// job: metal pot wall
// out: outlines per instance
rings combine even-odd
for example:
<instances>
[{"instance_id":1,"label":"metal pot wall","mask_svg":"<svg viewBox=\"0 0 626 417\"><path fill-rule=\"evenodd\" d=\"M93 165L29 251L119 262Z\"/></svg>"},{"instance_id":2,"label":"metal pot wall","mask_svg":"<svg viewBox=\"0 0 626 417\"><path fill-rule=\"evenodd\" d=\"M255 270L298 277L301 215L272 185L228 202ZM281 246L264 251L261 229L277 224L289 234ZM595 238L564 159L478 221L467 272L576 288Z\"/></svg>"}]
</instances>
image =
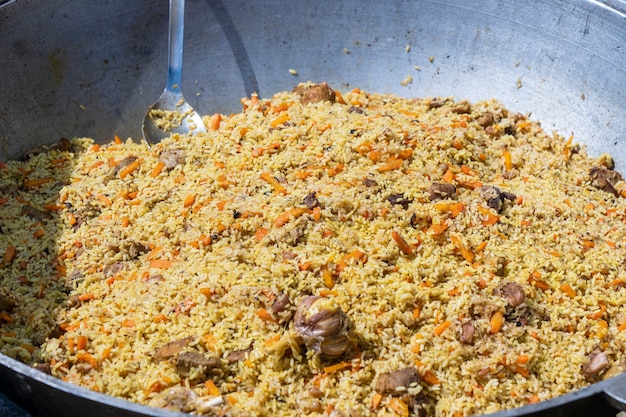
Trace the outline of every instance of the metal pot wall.
<instances>
[{"instance_id":1,"label":"metal pot wall","mask_svg":"<svg viewBox=\"0 0 626 417\"><path fill-rule=\"evenodd\" d=\"M257 91L264 98L303 81L325 81L338 90L353 88L412 96L452 96L473 101L495 97L513 111L532 114L533 119L541 120L546 130L556 130L565 135L574 134L577 142L586 144L592 157L608 151L615 157L618 171L626 168L626 5L622 0L587 1L583 0L400 0L380 1L346 0L337 2L272 0L249 2L241 0L191 0L187 2L183 86L186 98L201 114L240 111L240 98ZM66 137L87 136L108 143L114 136L139 138L145 108L159 96L165 84L167 21L168 6L166 0L103 0L98 2L73 0L0 0L0 160L19 158L25 150ZM87 413L96 416L172 416L177 414L153 410L70 386L0 355L1 390L36 416L75 416ZM566 396L498 415L590 415L612 415L626 404L626 380L623 375Z\"/></svg>"}]
</instances>

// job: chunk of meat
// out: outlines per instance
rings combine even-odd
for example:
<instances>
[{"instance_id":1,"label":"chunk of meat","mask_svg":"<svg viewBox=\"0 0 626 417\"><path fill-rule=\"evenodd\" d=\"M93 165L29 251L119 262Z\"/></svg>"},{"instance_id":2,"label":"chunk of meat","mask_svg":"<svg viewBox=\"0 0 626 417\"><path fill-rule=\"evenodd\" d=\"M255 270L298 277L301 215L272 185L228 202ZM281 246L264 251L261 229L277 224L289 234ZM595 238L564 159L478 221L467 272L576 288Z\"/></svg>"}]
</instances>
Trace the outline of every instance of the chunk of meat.
<instances>
[{"instance_id":1,"label":"chunk of meat","mask_svg":"<svg viewBox=\"0 0 626 417\"><path fill-rule=\"evenodd\" d=\"M311 192L304 198L302 203L309 209L312 209L318 206L319 206L319 202L316 196L316 192Z\"/></svg>"},{"instance_id":2,"label":"chunk of meat","mask_svg":"<svg viewBox=\"0 0 626 417\"><path fill-rule=\"evenodd\" d=\"M320 84L306 83L298 84L293 90L293 92L301 96L301 102L304 104L317 103L323 101L335 102L336 98L336 92L332 89L325 82Z\"/></svg>"},{"instance_id":3,"label":"chunk of meat","mask_svg":"<svg viewBox=\"0 0 626 417\"><path fill-rule=\"evenodd\" d=\"M409 387L413 384L417 384L420 380L420 376L416 368L412 367L409 367L389 373L384 373L379 376L375 389L378 393L385 394L404 394Z\"/></svg>"},{"instance_id":4,"label":"chunk of meat","mask_svg":"<svg viewBox=\"0 0 626 417\"><path fill-rule=\"evenodd\" d=\"M34 220L38 221L49 220L53 218L52 214L35 208L26 204L22 206L21 213L22 214Z\"/></svg>"},{"instance_id":5,"label":"chunk of meat","mask_svg":"<svg viewBox=\"0 0 626 417\"><path fill-rule=\"evenodd\" d=\"M466 322L460 326L459 331L459 339L460 343L469 345L473 344L475 329L474 325L470 322Z\"/></svg>"},{"instance_id":6,"label":"chunk of meat","mask_svg":"<svg viewBox=\"0 0 626 417\"><path fill-rule=\"evenodd\" d=\"M499 285L494 289L493 294L499 297L506 299L510 307L515 307L519 306L523 302L525 298L525 294L523 288L519 284L512 282L507 282Z\"/></svg>"},{"instance_id":7,"label":"chunk of meat","mask_svg":"<svg viewBox=\"0 0 626 417\"><path fill-rule=\"evenodd\" d=\"M9 185L5 186L0 186L0 193L6 195L14 197L18 195L19 187L15 185Z\"/></svg>"},{"instance_id":8,"label":"chunk of meat","mask_svg":"<svg viewBox=\"0 0 626 417\"><path fill-rule=\"evenodd\" d=\"M588 354L589 361L582 366L582 372L584 377L586 381L591 382L598 380L602 372L608 369L610 365L608 358L605 352L597 348Z\"/></svg>"},{"instance_id":9,"label":"chunk of meat","mask_svg":"<svg viewBox=\"0 0 626 417\"><path fill-rule=\"evenodd\" d=\"M387 197L387 201L388 201L393 205L398 205L402 206L404 210L408 209L409 204L414 200L407 198L404 197L404 194L400 193L393 193Z\"/></svg>"},{"instance_id":10,"label":"chunk of meat","mask_svg":"<svg viewBox=\"0 0 626 417\"><path fill-rule=\"evenodd\" d=\"M282 293L279 293L275 300L270 309L273 313L279 313L285 311L287 308L291 303L290 297L281 292Z\"/></svg>"},{"instance_id":11,"label":"chunk of meat","mask_svg":"<svg viewBox=\"0 0 626 417\"><path fill-rule=\"evenodd\" d=\"M136 156L128 156L117 163L112 172L116 175L124 168L126 167L138 159L138 157Z\"/></svg>"},{"instance_id":12,"label":"chunk of meat","mask_svg":"<svg viewBox=\"0 0 626 417\"><path fill-rule=\"evenodd\" d=\"M170 342L169 342L157 349L154 356L154 361L158 363L171 358L175 356L179 353L195 339L191 336L189 336L184 338Z\"/></svg>"},{"instance_id":13,"label":"chunk of meat","mask_svg":"<svg viewBox=\"0 0 626 417\"><path fill-rule=\"evenodd\" d=\"M176 149L166 149L161 153L158 160L164 163L164 167L168 170L172 170L177 166L185 163L186 159L186 154L184 150Z\"/></svg>"},{"instance_id":14,"label":"chunk of meat","mask_svg":"<svg viewBox=\"0 0 626 417\"><path fill-rule=\"evenodd\" d=\"M209 358L198 352L182 352L177 355L175 363L176 368L179 373L184 376L188 375L191 368L195 368L204 367L206 373L221 375L223 374L222 369L222 361L217 358Z\"/></svg>"},{"instance_id":15,"label":"chunk of meat","mask_svg":"<svg viewBox=\"0 0 626 417\"><path fill-rule=\"evenodd\" d=\"M484 128L493 124L495 120L493 113L489 111L487 111L482 114L476 119L477 124Z\"/></svg>"},{"instance_id":16,"label":"chunk of meat","mask_svg":"<svg viewBox=\"0 0 626 417\"><path fill-rule=\"evenodd\" d=\"M116 275L116 274L124 269L124 264L121 262L115 262L113 263L108 265L104 267L103 272L104 276L108 278L109 277Z\"/></svg>"},{"instance_id":17,"label":"chunk of meat","mask_svg":"<svg viewBox=\"0 0 626 417\"><path fill-rule=\"evenodd\" d=\"M28 158L38 154L45 153L53 150L57 150L65 152L71 149L71 141L65 138L61 138L60 140L54 143L47 145L43 145L32 148L24 153L24 157Z\"/></svg>"},{"instance_id":18,"label":"chunk of meat","mask_svg":"<svg viewBox=\"0 0 626 417\"><path fill-rule=\"evenodd\" d=\"M36 363L34 366L35 369L46 374L51 375L51 367L49 363Z\"/></svg>"},{"instance_id":19,"label":"chunk of meat","mask_svg":"<svg viewBox=\"0 0 626 417\"><path fill-rule=\"evenodd\" d=\"M463 102L456 103L458 104L451 108L452 113L463 114L467 114L471 112L471 108L470 103L466 101L461 101Z\"/></svg>"},{"instance_id":20,"label":"chunk of meat","mask_svg":"<svg viewBox=\"0 0 626 417\"><path fill-rule=\"evenodd\" d=\"M10 312L17 306L17 302L12 298L8 296L0 296L0 311Z\"/></svg>"},{"instance_id":21,"label":"chunk of meat","mask_svg":"<svg viewBox=\"0 0 626 417\"><path fill-rule=\"evenodd\" d=\"M479 189L480 194L482 198L486 201L488 206L494 210L499 213L502 211L504 202L506 200L513 201L516 199L516 195L509 192L502 191L498 187L486 185Z\"/></svg>"},{"instance_id":22,"label":"chunk of meat","mask_svg":"<svg viewBox=\"0 0 626 417\"><path fill-rule=\"evenodd\" d=\"M251 352L253 348L252 344L248 347L249 348L236 350L230 353L226 358L226 360L230 363L238 362L245 359L247 354Z\"/></svg>"},{"instance_id":23,"label":"chunk of meat","mask_svg":"<svg viewBox=\"0 0 626 417\"><path fill-rule=\"evenodd\" d=\"M445 183L434 183L429 186L427 191L429 192L430 198L431 201L435 201L447 199L452 198L456 192L456 188L453 184Z\"/></svg>"},{"instance_id":24,"label":"chunk of meat","mask_svg":"<svg viewBox=\"0 0 626 417\"><path fill-rule=\"evenodd\" d=\"M378 183L374 180L369 178L365 178L363 181L363 184L367 187L377 187L378 185Z\"/></svg>"},{"instance_id":25,"label":"chunk of meat","mask_svg":"<svg viewBox=\"0 0 626 417\"><path fill-rule=\"evenodd\" d=\"M411 411L411 415L417 417L427 417L427 412L426 407L428 400L424 393L422 391L416 395L408 395L401 397L408 406Z\"/></svg>"},{"instance_id":26,"label":"chunk of meat","mask_svg":"<svg viewBox=\"0 0 626 417\"><path fill-rule=\"evenodd\" d=\"M619 182L623 180L623 178L621 174L613 170L607 168L602 166L591 168L589 174L591 181L591 183L594 187L604 191L609 192L618 197L619 193L615 186Z\"/></svg>"}]
</instances>

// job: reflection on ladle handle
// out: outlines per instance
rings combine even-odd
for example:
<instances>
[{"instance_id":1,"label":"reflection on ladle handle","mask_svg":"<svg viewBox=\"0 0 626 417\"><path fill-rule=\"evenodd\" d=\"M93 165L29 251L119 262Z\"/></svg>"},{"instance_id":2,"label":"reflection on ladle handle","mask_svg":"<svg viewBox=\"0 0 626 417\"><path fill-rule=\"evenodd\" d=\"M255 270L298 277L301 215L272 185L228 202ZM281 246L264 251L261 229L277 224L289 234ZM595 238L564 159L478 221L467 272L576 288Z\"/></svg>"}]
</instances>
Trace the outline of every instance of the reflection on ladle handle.
<instances>
[{"instance_id":1,"label":"reflection on ladle handle","mask_svg":"<svg viewBox=\"0 0 626 417\"><path fill-rule=\"evenodd\" d=\"M166 86L166 90L171 90L179 92L181 88L183 51L184 27L184 16L185 0L170 0L169 32L168 57L168 77Z\"/></svg>"}]
</instances>

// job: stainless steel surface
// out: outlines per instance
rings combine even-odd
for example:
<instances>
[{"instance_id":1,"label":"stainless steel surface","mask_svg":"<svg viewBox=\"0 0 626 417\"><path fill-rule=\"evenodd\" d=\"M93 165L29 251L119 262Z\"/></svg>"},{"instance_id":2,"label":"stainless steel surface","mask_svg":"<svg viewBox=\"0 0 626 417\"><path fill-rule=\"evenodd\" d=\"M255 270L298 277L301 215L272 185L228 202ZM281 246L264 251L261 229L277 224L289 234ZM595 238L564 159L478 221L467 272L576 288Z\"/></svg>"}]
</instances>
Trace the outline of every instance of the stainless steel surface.
<instances>
[{"instance_id":1,"label":"stainless steel surface","mask_svg":"<svg viewBox=\"0 0 626 417\"><path fill-rule=\"evenodd\" d=\"M496 97L513 111L528 113L548 130L555 130L586 145L593 156L609 151L615 156L618 170L626 171L626 3L621 0L389 0L299 1L187 0L185 34L185 64L182 87L191 105L202 114L240 111L240 98L257 91L263 98L305 80L324 81L341 91L355 87L407 96L453 96L474 101ZM89 136L105 143L115 136L141 138L140 119L165 81L162 67L167 58L167 2L160 0L104 0L96 2L73 0L22 0L1 4L0 19L0 160L21 156L26 149L64 137ZM4 356L0 356L0 390L37 417L82 415L103 416L172 415L86 391L38 373ZM556 399L496 414L500 417L522 416L609 416L626 407L626 374ZM411 75L413 83L401 83Z\"/></svg>"},{"instance_id":2,"label":"stainless steel surface","mask_svg":"<svg viewBox=\"0 0 626 417\"><path fill-rule=\"evenodd\" d=\"M184 26L184 12L185 0L170 0L168 47L168 75L165 89L157 102L150 106L143 120L142 127L143 138L150 144L154 144L175 133L184 134L206 131L201 117L186 101L182 92L182 81ZM179 124L175 124L166 129L161 127L151 112L157 110L176 113L184 116Z\"/></svg>"}]
</instances>

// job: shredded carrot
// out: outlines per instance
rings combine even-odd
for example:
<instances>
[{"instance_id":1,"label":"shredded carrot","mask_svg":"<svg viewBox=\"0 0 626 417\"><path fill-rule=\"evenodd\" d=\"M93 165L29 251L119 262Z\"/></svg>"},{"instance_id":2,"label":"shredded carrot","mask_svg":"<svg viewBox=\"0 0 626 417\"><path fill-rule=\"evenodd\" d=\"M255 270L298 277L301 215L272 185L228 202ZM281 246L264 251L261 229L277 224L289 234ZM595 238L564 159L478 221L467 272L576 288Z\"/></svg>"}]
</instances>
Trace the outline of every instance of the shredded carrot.
<instances>
[{"instance_id":1,"label":"shredded carrot","mask_svg":"<svg viewBox=\"0 0 626 417\"><path fill-rule=\"evenodd\" d=\"M212 380L208 379L204 383L209 395L213 396L217 396L221 395L221 393L219 389L216 385Z\"/></svg>"},{"instance_id":2,"label":"shredded carrot","mask_svg":"<svg viewBox=\"0 0 626 417\"><path fill-rule=\"evenodd\" d=\"M337 265L337 270L340 272L347 267L351 260L361 260L365 258L365 253L357 249L355 249L349 253L344 255L339 261Z\"/></svg>"},{"instance_id":3,"label":"shredded carrot","mask_svg":"<svg viewBox=\"0 0 626 417\"><path fill-rule=\"evenodd\" d=\"M433 331L434 334L438 336L440 335L451 325L451 321L447 320L437 325Z\"/></svg>"},{"instance_id":4,"label":"shredded carrot","mask_svg":"<svg viewBox=\"0 0 626 417\"><path fill-rule=\"evenodd\" d=\"M152 320L155 323L160 323L167 322L167 316L163 314L158 314L154 316Z\"/></svg>"},{"instance_id":5,"label":"shredded carrot","mask_svg":"<svg viewBox=\"0 0 626 417\"><path fill-rule=\"evenodd\" d=\"M75 358L79 361L89 363L92 367L93 368L97 368L98 366L98 361L94 356L89 353L78 353Z\"/></svg>"},{"instance_id":6,"label":"shredded carrot","mask_svg":"<svg viewBox=\"0 0 626 417\"><path fill-rule=\"evenodd\" d=\"M297 218L306 213L309 212L309 209L301 207L292 208L281 214L275 219L273 223L276 228L281 227L291 220Z\"/></svg>"},{"instance_id":7,"label":"shredded carrot","mask_svg":"<svg viewBox=\"0 0 626 417\"><path fill-rule=\"evenodd\" d=\"M504 162L504 166L506 171L511 171L513 167L512 161L512 157L510 151L506 150L504 150L503 153Z\"/></svg>"},{"instance_id":8,"label":"shredded carrot","mask_svg":"<svg viewBox=\"0 0 626 417\"><path fill-rule=\"evenodd\" d=\"M436 385L440 384L440 382L436 376L429 370L425 370L421 375L422 379L430 385Z\"/></svg>"},{"instance_id":9,"label":"shredded carrot","mask_svg":"<svg viewBox=\"0 0 626 417\"><path fill-rule=\"evenodd\" d=\"M125 319L121 322L121 326L123 327L127 327L131 328L136 326L136 321L132 319Z\"/></svg>"},{"instance_id":10,"label":"shredded carrot","mask_svg":"<svg viewBox=\"0 0 626 417\"><path fill-rule=\"evenodd\" d=\"M528 377L530 373L530 372L526 367L518 365L515 365L514 369L516 373L517 373L525 377Z\"/></svg>"},{"instance_id":11,"label":"shredded carrot","mask_svg":"<svg viewBox=\"0 0 626 417\"><path fill-rule=\"evenodd\" d=\"M162 161L158 161L154 168L152 170L150 174L150 177L155 178L160 174L165 166L165 163Z\"/></svg>"},{"instance_id":12,"label":"shredded carrot","mask_svg":"<svg viewBox=\"0 0 626 417\"><path fill-rule=\"evenodd\" d=\"M618 331L621 331L626 330L626 320L624 323L620 324L617 328Z\"/></svg>"},{"instance_id":13,"label":"shredded carrot","mask_svg":"<svg viewBox=\"0 0 626 417\"><path fill-rule=\"evenodd\" d=\"M465 208L465 204L461 202L460 202L452 204L449 208L450 214L453 217L457 217L459 214L463 212Z\"/></svg>"},{"instance_id":14,"label":"shredded carrot","mask_svg":"<svg viewBox=\"0 0 626 417\"><path fill-rule=\"evenodd\" d=\"M450 235L450 237L451 241L456 248L460 251L462 256L467 262L471 263L474 261L475 257L474 253L470 249L466 247L459 237L455 235Z\"/></svg>"},{"instance_id":15,"label":"shredded carrot","mask_svg":"<svg viewBox=\"0 0 626 417\"><path fill-rule=\"evenodd\" d=\"M388 161L379 166L378 169L379 172L386 172L398 169L403 166L403 161L400 159L394 159L390 161Z\"/></svg>"},{"instance_id":16,"label":"shredded carrot","mask_svg":"<svg viewBox=\"0 0 626 417\"><path fill-rule=\"evenodd\" d=\"M123 179L134 172L140 165L141 162L140 159L136 159L136 160L129 164L119 171L119 175L120 179Z\"/></svg>"},{"instance_id":17,"label":"shredded carrot","mask_svg":"<svg viewBox=\"0 0 626 417\"><path fill-rule=\"evenodd\" d=\"M516 360L516 364L518 364L523 365L528 363L529 361L529 356L525 354L520 354Z\"/></svg>"},{"instance_id":18,"label":"shredded carrot","mask_svg":"<svg viewBox=\"0 0 626 417\"><path fill-rule=\"evenodd\" d=\"M415 252L413 250L408 244L404 238L394 230L391 233L393 239L401 251L405 255L409 258L413 258L415 256Z\"/></svg>"},{"instance_id":19,"label":"shredded carrot","mask_svg":"<svg viewBox=\"0 0 626 417\"><path fill-rule=\"evenodd\" d=\"M222 117L220 113L215 113L210 117L209 128L212 130L218 130L221 122L222 121Z\"/></svg>"},{"instance_id":20,"label":"shredded carrot","mask_svg":"<svg viewBox=\"0 0 626 417\"><path fill-rule=\"evenodd\" d=\"M9 198L7 197L2 197L4 198L0 198L0 206L4 205L5 204L9 201Z\"/></svg>"},{"instance_id":21,"label":"shredded carrot","mask_svg":"<svg viewBox=\"0 0 626 417\"><path fill-rule=\"evenodd\" d=\"M330 269L329 269L327 265L323 265L321 269L322 278L325 286L330 289L332 289L335 285L332 273Z\"/></svg>"},{"instance_id":22,"label":"shredded carrot","mask_svg":"<svg viewBox=\"0 0 626 417\"><path fill-rule=\"evenodd\" d=\"M122 141L118 135L114 135L114 143L117 144L122 144Z\"/></svg>"},{"instance_id":23,"label":"shredded carrot","mask_svg":"<svg viewBox=\"0 0 626 417\"><path fill-rule=\"evenodd\" d=\"M2 259L2 263L3 265L7 265L11 263L15 257L15 256L17 252L16 247L12 245L11 245L9 246L8 246L4 254Z\"/></svg>"},{"instance_id":24,"label":"shredded carrot","mask_svg":"<svg viewBox=\"0 0 626 417\"><path fill-rule=\"evenodd\" d=\"M280 194L286 194L286 190L284 186L281 185L275 177L270 174L266 172L265 172L261 174L261 179L262 179L272 186L275 195Z\"/></svg>"},{"instance_id":25,"label":"shredded carrot","mask_svg":"<svg viewBox=\"0 0 626 417\"><path fill-rule=\"evenodd\" d=\"M327 289L323 289L319 291L319 295L323 297L337 296L338 294L338 292L334 290Z\"/></svg>"},{"instance_id":26,"label":"shredded carrot","mask_svg":"<svg viewBox=\"0 0 626 417\"><path fill-rule=\"evenodd\" d=\"M233 201L232 197L228 199L220 201L217 203L216 204L217 209L221 211L224 210L224 209L226 205L227 204Z\"/></svg>"},{"instance_id":27,"label":"shredded carrot","mask_svg":"<svg viewBox=\"0 0 626 417\"><path fill-rule=\"evenodd\" d=\"M171 267L174 263L174 261L170 260L154 259L149 261L150 267L152 268L167 269Z\"/></svg>"},{"instance_id":28,"label":"shredded carrot","mask_svg":"<svg viewBox=\"0 0 626 417\"><path fill-rule=\"evenodd\" d=\"M261 308L257 310L257 316L263 320L265 321L276 322L278 321L264 308Z\"/></svg>"},{"instance_id":29,"label":"shredded carrot","mask_svg":"<svg viewBox=\"0 0 626 417\"><path fill-rule=\"evenodd\" d=\"M15 321L15 319L5 311L1 311L0 314L0 319L8 323L14 323Z\"/></svg>"},{"instance_id":30,"label":"shredded carrot","mask_svg":"<svg viewBox=\"0 0 626 417\"><path fill-rule=\"evenodd\" d=\"M101 356L101 360L103 361L109 358L112 350L111 347L106 347L108 348L103 349Z\"/></svg>"},{"instance_id":31,"label":"shredded carrot","mask_svg":"<svg viewBox=\"0 0 626 417\"><path fill-rule=\"evenodd\" d=\"M81 301L88 301L93 300L96 298L94 294L92 293L85 293L87 294L82 294L78 296L78 300Z\"/></svg>"},{"instance_id":32,"label":"shredded carrot","mask_svg":"<svg viewBox=\"0 0 626 417\"><path fill-rule=\"evenodd\" d=\"M444 174L442 178L444 182L448 183L452 183L454 181L455 177L455 176L453 172L449 167L446 172Z\"/></svg>"},{"instance_id":33,"label":"shredded carrot","mask_svg":"<svg viewBox=\"0 0 626 417\"><path fill-rule=\"evenodd\" d=\"M536 395L533 395L528 398L528 402L531 404L537 403L541 401L540 400L539 396L535 394Z\"/></svg>"},{"instance_id":34,"label":"shredded carrot","mask_svg":"<svg viewBox=\"0 0 626 417\"><path fill-rule=\"evenodd\" d=\"M227 402L232 405L236 404L238 402L237 398L232 395L227 395L226 398Z\"/></svg>"},{"instance_id":35,"label":"shredded carrot","mask_svg":"<svg viewBox=\"0 0 626 417\"><path fill-rule=\"evenodd\" d=\"M54 203L43 204L43 208L48 211L58 211L63 209L67 207L64 205L58 205Z\"/></svg>"},{"instance_id":36,"label":"shredded carrot","mask_svg":"<svg viewBox=\"0 0 626 417\"><path fill-rule=\"evenodd\" d=\"M571 298L573 298L576 296L576 292L568 283L564 283L560 286L560 290L566 294Z\"/></svg>"},{"instance_id":37,"label":"shredded carrot","mask_svg":"<svg viewBox=\"0 0 626 417\"><path fill-rule=\"evenodd\" d=\"M437 236L441 235L448 229L448 225L444 222L440 223L434 223L429 227L428 232L433 235Z\"/></svg>"},{"instance_id":38,"label":"shredded carrot","mask_svg":"<svg viewBox=\"0 0 626 417\"><path fill-rule=\"evenodd\" d=\"M88 339L86 336L82 335L81 335L77 337L76 346L75 346L77 350L83 350L85 349L87 345Z\"/></svg>"},{"instance_id":39,"label":"shredded carrot","mask_svg":"<svg viewBox=\"0 0 626 417\"><path fill-rule=\"evenodd\" d=\"M40 178L38 179L24 180L24 187L27 188L32 188L40 186L50 182L53 181L53 178Z\"/></svg>"},{"instance_id":40,"label":"shredded carrot","mask_svg":"<svg viewBox=\"0 0 626 417\"><path fill-rule=\"evenodd\" d=\"M270 126L271 128L275 128L282 124L283 124L290 120L290 116L288 112L284 112L275 118L270 122Z\"/></svg>"},{"instance_id":41,"label":"shredded carrot","mask_svg":"<svg viewBox=\"0 0 626 417\"><path fill-rule=\"evenodd\" d=\"M409 408L407 403L396 397L392 397L390 400L388 405L390 409L391 409L398 415L402 417L408 417L409 415Z\"/></svg>"},{"instance_id":42,"label":"shredded carrot","mask_svg":"<svg viewBox=\"0 0 626 417\"><path fill-rule=\"evenodd\" d=\"M378 409L380 405L383 398L382 394L378 393L375 393L372 399L371 405L371 409L375 411L376 410Z\"/></svg>"},{"instance_id":43,"label":"shredded carrot","mask_svg":"<svg viewBox=\"0 0 626 417\"><path fill-rule=\"evenodd\" d=\"M96 197L103 205L108 207L109 206L113 203L112 202L108 197L103 194L100 194L96 195Z\"/></svg>"},{"instance_id":44,"label":"shredded carrot","mask_svg":"<svg viewBox=\"0 0 626 417\"><path fill-rule=\"evenodd\" d=\"M183 207L187 208L192 206L195 203L196 199L196 194L188 194L184 199L183 203Z\"/></svg>"},{"instance_id":45,"label":"shredded carrot","mask_svg":"<svg viewBox=\"0 0 626 417\"><path fill-rule=\"evenodd\" d=\"M325 374L330 374L340 370L346 369L351 367L351 362L349 361L344 361L333 365L325 366L323 369Z\"/></svg>"},{"instance_id":46,"label":"shredded carrot","mask_svg":"<svg viewBox=\"0 0 626 417\"><path fill-rule=\"evenodd\" d=\"M497 311L491 316L490 321L490 327L489 332L492 334L498 333L502 327L504 323L504 317L502 313L503 312Z\"/></svg>"}]
</instances>

